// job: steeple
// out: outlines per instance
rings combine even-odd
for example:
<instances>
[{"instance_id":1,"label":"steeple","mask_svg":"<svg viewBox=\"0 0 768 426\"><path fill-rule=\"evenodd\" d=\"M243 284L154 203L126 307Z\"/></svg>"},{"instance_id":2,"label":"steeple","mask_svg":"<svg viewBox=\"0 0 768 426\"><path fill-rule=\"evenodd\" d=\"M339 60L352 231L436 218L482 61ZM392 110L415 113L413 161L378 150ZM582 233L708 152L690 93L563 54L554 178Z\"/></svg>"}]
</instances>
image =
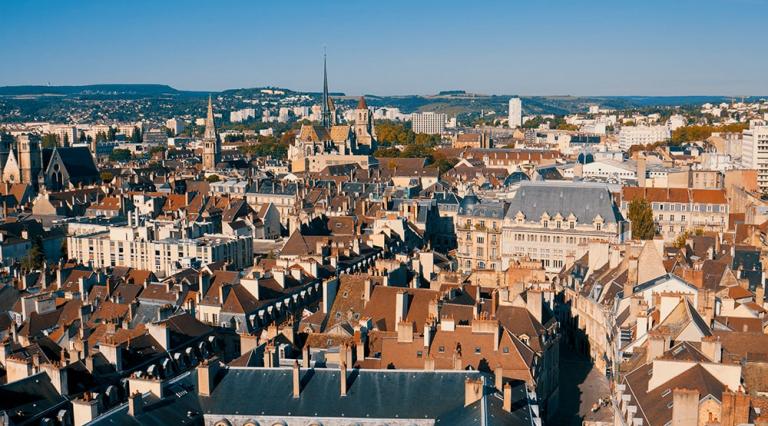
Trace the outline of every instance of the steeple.
<instances>
[{"instance_id":1,"label":"steeple","mask_svg":"<svg viewBox=\"0 0 768 426\"><path fill-rule=\"evenodd\" d=\"M205 130L203 138L203 166L205 170L211 170L215 169L217 163L219 163L221 150L220 143L216 130L212 106L211 96L209 94L208 110L207 114Z\"/></svg>"},{"instance_id":2,"label":"steeple","mask_svg":"<svg viewBox=\"0 0 768 426\"><path fill-rule=\"evenodd\" d=\"M332 124L331 119L331 112L329 108L329 99L328 86L327 75L326 54L324 53L323 80L322 111L322 125L326 128L330 128Z\"/></svg>"},{"instance_id":3,"label":"steeple","mask_svg":"<svg viewBox=\"0 0 768 426\"><path fill-rule=\"evenodd\" d=\"M205 126L204 139L214 139L217 137L216 133L215 124L212 106L212 99L209 94L209 99L208 106L206 122Z\"/></svg>"}]
</instances>

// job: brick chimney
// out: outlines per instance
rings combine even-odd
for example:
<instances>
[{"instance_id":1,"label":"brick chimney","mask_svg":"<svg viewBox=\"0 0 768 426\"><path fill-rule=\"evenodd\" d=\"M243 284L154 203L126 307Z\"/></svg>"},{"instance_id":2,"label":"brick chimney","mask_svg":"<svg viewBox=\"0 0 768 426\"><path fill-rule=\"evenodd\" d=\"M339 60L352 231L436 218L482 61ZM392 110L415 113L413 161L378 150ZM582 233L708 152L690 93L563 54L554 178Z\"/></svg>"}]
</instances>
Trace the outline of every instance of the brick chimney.
<instances>
[{"instance_id":1,"label":"brick chimney","mask_svg":"<svg viewBox=\"0 0 768 426\"><path fill-rule=\"evenodd\" d=\"M647 362L652 362L653 360L662 356L664 352L668 350L671 342L669 336L657 330L652 330L648 332L648 334L646 353L647 357Z\"/></svg>"},{"instance_id":2,"label":"brick chimney","mask_svg":"<svg viewBox=\"0 0 768 426\"><path fill-rule=\"evenodd\" d=\"M512 388L510 383L506 383L503 387L503 410L509 413L513 412L512 411Z\"/></svg>"},{"instance_id":3,"label":"brick chimney","mask_svg":"<svg viewBox=\"0 0 768 426\"><path fill-rule=\"evenodd\" d=\"M526 296L526 308L534 318L536 318L541 324L542 320L542 312L543 308L542 295L541 291L529 289Z\"/></svg>"},{"instance_id":4,"label":"brick chimney","mask_svg":"<svg viewBox=\"0 0 768 426\"><path fill-rule=\"evenodd\" d=\"M302 349L302 365L305 369L310 367L310 348L308 344L305 344Z\"/></svg>"},{"instance_id":5,"label":"brick chimney","mask_svg":"<svg viewBox=\"0 0 768 426\"><path fill-rule=\"evenodd\" d=\"M721 417L721 426L732 426L749 423L750 405L750 396L740 391L736 392L732 392L728 390L723 392L722 396Z\"/></svg>"},{"instance_id":6,"label":"brick chimney","mask_svg":"<svg viewBox=\"0 0 768 426\"><path fill-rule=\"evenodd\" d=\"M722 360L722 345L718 337L714 336L704 336L701 341L701 345L702 353L710 359L714 363L720 363Z\"/></svg>"},{"instance_id":7,"label":"brick chimney","mask_svg":"<svg viewBox=\"0 0 768 426\"><path fill-rule=\"evenodd\" d=\"M681 426L690 425L699 425L699 390L693 390L677 388L672 390L673 395L672 418L672 424Z\"/></svg>"},{"instance_id":8,"label":"brick chimney","mask_svg":"<svg viewBox=\"0 0 768 426\"><path fill-rule=\"evenodd\" d=\"M346 363L342 361L340 364L340 395L342 396L346 396L347 394L347 368Z\"/></svg>"},{"instance_id":9,"label":"brick chimney","mask_svg":"<svg viewBox=\"0 0 768 426\"><path fill-rule=\"evenodd\" d=\"M470 378L465 379L465 407L468 406L481 399L483 395L483 382L481 378L474 379Z\"/></svg>"},{"instance_id":10,"label":"brick chimney","mask_svg":"<svg viewBox=\"0 0 768 426\"><path fill-rule=\"evenodd\" d=\"M395 323L398 328L400 323L407 318L407 316L409 305L409 294L405 291L399 291L396 295L395 318Z\"/></svg>"},{"instance_id":11,"label":"brick chimney","mask_svg":"<svg viewBox=\"0 0 768 426\"><path fill-rule=\"evenodd\" d=\"M413 343L413 323L406 321L402 321L398 323L397 329L398 337L397 341L400 343Z\"/></svg>"},{"instance_id":12,"label":"brick chimney","mask_svg":"<svg viewBox=\"0 0 768 426\"><path fill-rule=\"evenodd\" d=\"M137 391L129 396L128 401L128 414L135 417L143 413L143 401L142 394Z\"/></svg>"},{"instance_id":13,"label":"brick chimney","mask_svg":"<svg viewBox=\"0 0 768 426\"><path fill-rule=\"evenodd\" d=\"M623 289L623 293L624 298L631 297L634 293L634 288L637 284L638 268L638 259L635 257L630 257L628 260L627 278L624 285Z\"/></svg>"},{"instance_id":14,"label":"brick chimney","mask_svg":"<svg viewBox=\"0 0 768 426\"><path fill-rule=\"evenodd\" d=\"M216 384L216 378L219 368L219 364L218 359L215 358L209 361L204 361L197 367L198 389L198 394L205 396L210 396Z\"/></svg>"},{"instance_id":15,"label":"brick chimney","mask_svg":"<svg viewBox=\"0 0 768 426\"><path fill-rule=\"evenodd\" d=\"M298 361L294 361L293 370L293 398L299 398L300 394L300 370L299 366Z\"/></svg>"}]
</instances>

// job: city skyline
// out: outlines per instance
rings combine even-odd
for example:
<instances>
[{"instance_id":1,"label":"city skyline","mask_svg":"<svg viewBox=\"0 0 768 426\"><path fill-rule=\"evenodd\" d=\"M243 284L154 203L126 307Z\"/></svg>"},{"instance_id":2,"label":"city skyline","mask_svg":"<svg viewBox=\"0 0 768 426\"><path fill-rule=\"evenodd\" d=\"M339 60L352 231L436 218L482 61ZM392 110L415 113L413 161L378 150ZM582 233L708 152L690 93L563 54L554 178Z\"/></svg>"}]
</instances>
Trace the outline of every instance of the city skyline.
<instances>
[{"instance_id":1,"label":"city skyline","mask_svg":"<svg viewBox=\"0 0 768 426\"><path fill-rule=\"evenodd\" d=\"M768 80L763 76L768 60L757 53L768 37L760 28L760 18L768 9L768 2L756 0L650 3L617 6L601 1L585 3L509 4L492 2L465 11L459 3L441 3L440 9L429 5L332 3L292 5L233 4L225 9L198 2L133 3L129 4L72 3L52 4L41 10L31 1L0 5L9 22L0 31L0 54L12 65L0 77L0 85L74 85L120 83L167 84L182 90L216 91L230 88L272 86L316 92L321 88L323 49L328 48L329 90L349 94L431 94L454 89L491 94L601 96L614 95L677 96L694 95L760 96L768 93ZM455 66L456 61L470 66Z\"/></svg>"}]
</instances>

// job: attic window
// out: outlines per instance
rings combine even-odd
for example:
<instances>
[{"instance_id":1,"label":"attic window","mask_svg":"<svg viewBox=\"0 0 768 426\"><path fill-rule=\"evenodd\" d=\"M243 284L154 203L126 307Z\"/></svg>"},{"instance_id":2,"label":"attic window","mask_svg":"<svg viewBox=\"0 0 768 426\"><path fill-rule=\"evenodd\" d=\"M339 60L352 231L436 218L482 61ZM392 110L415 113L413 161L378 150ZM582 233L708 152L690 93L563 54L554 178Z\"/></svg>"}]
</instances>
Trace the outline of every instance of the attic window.
<instances>
[{"instance_id":1,"label":"attic window","mask_svg":"<svg viewBox=\"0 0 768 426\"><path fill-rule=\"evenodd\" d=\"M336 319L340 319L341 317L341 312L336 312L336 316L335 314Z\"/></svg>"},{"instance_id":2,"label":"attic window","mask_svg":"<svg viewBox=\"0 0 768 426\"><path fill-rule=\"evenodd\" d=\"M667 408L670 408L670 410L673 406L673 402L671 401L667 404Z\"/></svg>"},{"instance_id":3,"label":"attic window","mask_svg":"<svg viewBox=\"0 0 768 426\"><path fill-rule=\"evenodd\" d=\"M348 296L348 292L349 291L345 290L342 295L343 298L347 298Z\"/></svg>"},{"instance_id":4,"label":"attic window","mask_svg":"<svg viewBox=\"0 0 768 426\"><path fill-rule=\"evenodd\" d=\"M443 346L439 346L438 351L440 353L444 353L445 351L445 347Z\"/></svg>"},{"instance_id":5,"label":"attic window","mask_svg":"<svg viewBox=\"0 0 768 426\"><path fill-rule=\"evenodd\" d=\"M661 397L665 397L671 393L671 389L666 389L661 395Z\"/></svg>"},{"instance_id":6,"label":"attic window","mask_svg":"<svg viewBox=\"0 0 768 426\"><path fill-rule=\"evenodd\" d=\"M422 358L423 353L421 352L423 351L417 351L416 354L417 358Z\"/></svg>"},{"instance_id":7,"label":"attic window","mask_svg":"<svg viewBox=\"0 0 768 426\"><path fill-rule=\"evenodd\" d=\"M503 349L503 353L508 354L509 352L509 347L506 347L506 345Z\"/></svg>"},{"instance_id":8,"label":"attic window","mask_svg":"<svg viewBox=\"0 0 768 426\"><path fill-rule=\"evenodd\" d=\"M481 348L479 347L475 347L475 352L476 354L480 354L481 352Z\"/></svg>"}]
</instances>

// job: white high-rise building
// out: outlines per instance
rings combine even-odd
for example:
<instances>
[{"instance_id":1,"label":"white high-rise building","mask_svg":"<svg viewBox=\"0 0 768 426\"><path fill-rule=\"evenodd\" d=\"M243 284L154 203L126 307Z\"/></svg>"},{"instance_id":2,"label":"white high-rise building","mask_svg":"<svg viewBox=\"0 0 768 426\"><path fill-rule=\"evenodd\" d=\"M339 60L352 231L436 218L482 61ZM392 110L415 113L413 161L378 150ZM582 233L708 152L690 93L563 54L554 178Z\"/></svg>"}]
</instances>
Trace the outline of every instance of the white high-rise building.
<instances>
[{"instance_id":1,"label":"white high-rise building","mask_svg":"<svg viewBox=\"0 0 768 426\"><path fill-rule=\"evenodd\" d=\"M414 133L435 134L439 134L443 133L447 119L447 115L443 113L427 112L422 113L412 113L412 129Z\"/></svg>"},{"instance_id":2,"label":"white high-rise building","mask_svg":"<svg viewBox=\"0 0 768 426\"><path fill-rule=\"evenodd\" d=\"M758 125L751 125L750 128L743 131L742 158L742 164L745 168L757 170L757 178L760 189L764 192L768 189L768 126L761 123Z\"/></svg>"},{"instance_id":3,"label":"white high-rise building","mask_svg":"<svg viewBox=\"0 0 768 426\"><path fill-rule=\"evenodd\" d=\"M632 145L646 145L665 141L670 138L670 132L669 127L662 125L656 126L623 126L619 133L619 145L621 150L627 151Z\"/></svg>"},{"instance_id":4,"label":"white high-rise building","mask_svg":"<svg viewBox=\"0 0 768 426\"><path fill-rule=\"evenodd\" d=\"M509 100L509 111L508 124L510 128L514 128L521 127L523 123L522 118L522 102L520 98L516 97Z\"/></svg>"}]
</instances>

